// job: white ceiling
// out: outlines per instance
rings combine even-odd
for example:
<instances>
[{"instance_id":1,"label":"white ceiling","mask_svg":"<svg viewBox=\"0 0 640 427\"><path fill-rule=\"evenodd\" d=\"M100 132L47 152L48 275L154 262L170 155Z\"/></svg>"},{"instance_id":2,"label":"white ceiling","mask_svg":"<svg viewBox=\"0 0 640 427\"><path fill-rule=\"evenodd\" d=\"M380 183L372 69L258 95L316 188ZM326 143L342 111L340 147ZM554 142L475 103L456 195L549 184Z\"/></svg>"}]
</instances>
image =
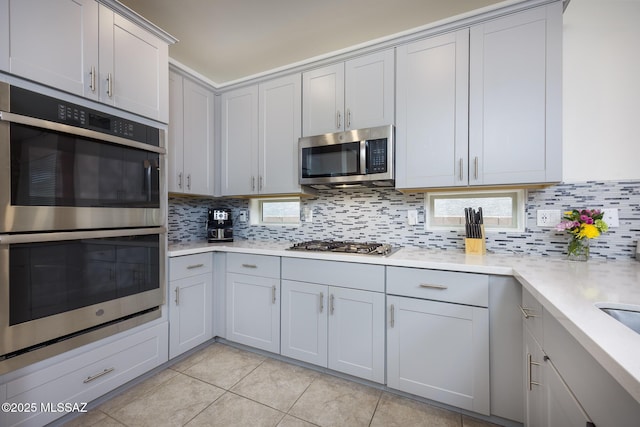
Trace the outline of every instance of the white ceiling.
<instances>
[{"instance_id":1,"label":"white ceiling","mask_svg":"<svg viewBox=\"0 0 640 427\"><path fill-rule=\"evenodd\" d=\"M333 52L375 39L398 33L503 1L501 0L119 0L125 5L177 38L180 42L171 46L169 53L172 58L207 78L216 86L222 86L236 80Z\"/></svg>"}]
</instances>

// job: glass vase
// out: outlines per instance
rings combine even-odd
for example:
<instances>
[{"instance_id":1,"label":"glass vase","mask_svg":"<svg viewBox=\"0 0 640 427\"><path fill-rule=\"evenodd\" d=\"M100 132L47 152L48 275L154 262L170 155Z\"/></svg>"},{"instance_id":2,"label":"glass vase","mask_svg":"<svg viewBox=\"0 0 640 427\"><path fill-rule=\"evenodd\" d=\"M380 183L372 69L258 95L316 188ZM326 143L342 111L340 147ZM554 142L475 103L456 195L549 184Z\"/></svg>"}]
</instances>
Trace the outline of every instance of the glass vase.
<instances>
[{"instance_id":1,"label":"glass vase","mask_svg":"<svg viewBox=\"0 0 640 427\"><path fill-rule=\"evenodd\" d=\"M589 259L590 245L590 239L585 238L581 239L576 237L572 237L568 247L568 259L571 261L586 261Z\"/></svg>"}]
</instances>

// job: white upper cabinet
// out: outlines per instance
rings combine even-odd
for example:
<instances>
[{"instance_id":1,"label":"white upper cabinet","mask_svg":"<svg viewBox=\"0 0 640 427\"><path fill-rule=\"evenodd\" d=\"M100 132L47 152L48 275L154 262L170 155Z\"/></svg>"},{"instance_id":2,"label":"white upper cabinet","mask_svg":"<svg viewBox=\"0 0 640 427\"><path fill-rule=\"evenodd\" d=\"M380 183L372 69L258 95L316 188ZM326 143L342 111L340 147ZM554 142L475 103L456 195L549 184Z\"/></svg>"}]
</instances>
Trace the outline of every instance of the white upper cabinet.
<instances>
[{"instance_id":1,"label":"white upper cabinet","mask_svg":"<svg viewBox=\"0 0 640 427\"><path fill-rule=\"evenodd\" d=\"M521 184L561 181L562 163L561 95L562 29L562 2L557 3L513 14L471 27L470 38L469 181L470 185Z\"/></svg>"},{"instance_id":2,"label":"white upper cabinet","mask_svg":"<svg viewBox=\"0 0 640 427\"><path fill-rule=\"evenodd\" d=\"M396 139L396 187L403 188L438 187L468 185L468 102L469 32L468 28L397 47L397 116Z\"/></svg>"},{"instance_id":3,"label":"white upper cabinet","mask_svg":"<svg viewBox=\"0 0 640 427\"><path fill-rule=\"evenodd\" d=\"M258 175L259 193L264 194L279 194L300 192L300 186L298 182L298 140L301 135L301 74L296 74L259 84L259 162Z\"/></svg>"},{"instance_id":4,"label":"white upper cabinet","mask_svg":"<svg viewBox=\"0 0 640 427\"><path fill-rule=\"evenodd\" d=\"M0 43L6 45L7 52L6 61L7 65L6 70L13 74L51 86L67 92L93 99L98 99L97 83L98 61L98 26L99 4L94 0L4 0L9 13L0 19L8 19L7 25L8 37Z\"/></svg>"},{"instance_id":5,"label":"white upper cabinet","mask_svg":"<svg viewBox=\"0 0 640 427\"><path fill-rule=\"evenodd\" d=\"M198 83L171 71L169 77L170 105L169 140L168 142L169 192L214 196L214 169L213 165L214 157L214 93Z\"/></svg>"},{"instance_id":6,"label":"white upper cabinet","mask_svg":"<svg viewBox=\"0 0 640 427\"><path fill-rule=\"evenodd\" d=\"M221 154L222 195L228 196L235 195L286 194L301 192L298 182L298 154L297 145L301 130L300 110L301 106L301 78L299 73L248 87L227 92L222 95L222 143Z\"/></svg>"},{"instance_id":7,"label":"white upper cabinet","mask_svg":"<svg viewBox=\"0 0 640 427\"><path fill-rule=\"evenodd\" d=\"M9 14L8 38L0 42L0 67L13 74L80 96L95 100L147 117L167 123L168 119L168 43L155 35L93 0L2 0L0 7L8 8Z\"/></svg>"},{"instance_id":8,"label":"white upper cabinet","mask_svg":"<svg viewBox=\"0 0 640 427\"><path fill-rule=\"evenodd\" d=\"M0 0L0 71L5 71L5 72L9 70L9 23L8 0Z\"/></svg>"},{"instance_id":9,"label":"white upper cabinet","mask_svg":"<svg viewBox=\"0 0 640 427\"><path fill-rule=\"evenodd\" d=\"M303 73L303 135L307 136L360 128L394 124L394 49L389 49L340 63Z\"/></svg>"}]
</instances>

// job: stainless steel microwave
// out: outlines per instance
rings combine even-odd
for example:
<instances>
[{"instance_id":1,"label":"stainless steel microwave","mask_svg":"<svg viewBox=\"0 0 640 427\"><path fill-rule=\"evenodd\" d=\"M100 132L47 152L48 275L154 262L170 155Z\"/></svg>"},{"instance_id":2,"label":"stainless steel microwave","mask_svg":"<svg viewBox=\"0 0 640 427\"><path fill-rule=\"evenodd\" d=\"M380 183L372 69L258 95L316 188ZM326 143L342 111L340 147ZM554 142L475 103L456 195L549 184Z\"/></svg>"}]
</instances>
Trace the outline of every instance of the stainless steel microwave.
<instances>
[{"instance_id":1,"label":"stainless steel microwave","mask_svg":"<svg viewBox=\"0 0 640 427\"><path fill-rule=\"evenodd\" d=\"M394 156L395 146L393 125L363 129L299 138L299 163L300 167L299 184L319 189L363 187L391 187L395 186Z\"/></svg>"}]
</instances>

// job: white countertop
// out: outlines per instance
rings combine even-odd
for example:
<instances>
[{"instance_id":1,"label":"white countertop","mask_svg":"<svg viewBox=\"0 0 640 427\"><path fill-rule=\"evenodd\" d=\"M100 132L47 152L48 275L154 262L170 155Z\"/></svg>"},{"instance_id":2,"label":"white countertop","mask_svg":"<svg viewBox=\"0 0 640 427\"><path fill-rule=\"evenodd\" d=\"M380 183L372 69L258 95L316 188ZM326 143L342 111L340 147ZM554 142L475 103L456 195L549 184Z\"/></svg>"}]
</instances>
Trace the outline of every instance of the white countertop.
<instances>
[{"instance_id":1,"label":"white countertop","mask_svg":"<svg viewBox=\"0 0 640 427\"><path fill-rule=\"evenodd\" d=\"M209 243L205 242L169 245L169 256L172 257L212 251L233 252L354 262L500 275L513 275L577 340L636 400L640 403L640 335L631 330L597 308L594 304L602 302L633 305L640 309L640 263L634 260L616 261L590 260L586 262L571 262L561 258L503 254L469 255L457 251L414 248L403 248L388 257L331 253L287 251L290 244L286 242L236 241L228 243Z\"/></svg>"}]
</instances>

